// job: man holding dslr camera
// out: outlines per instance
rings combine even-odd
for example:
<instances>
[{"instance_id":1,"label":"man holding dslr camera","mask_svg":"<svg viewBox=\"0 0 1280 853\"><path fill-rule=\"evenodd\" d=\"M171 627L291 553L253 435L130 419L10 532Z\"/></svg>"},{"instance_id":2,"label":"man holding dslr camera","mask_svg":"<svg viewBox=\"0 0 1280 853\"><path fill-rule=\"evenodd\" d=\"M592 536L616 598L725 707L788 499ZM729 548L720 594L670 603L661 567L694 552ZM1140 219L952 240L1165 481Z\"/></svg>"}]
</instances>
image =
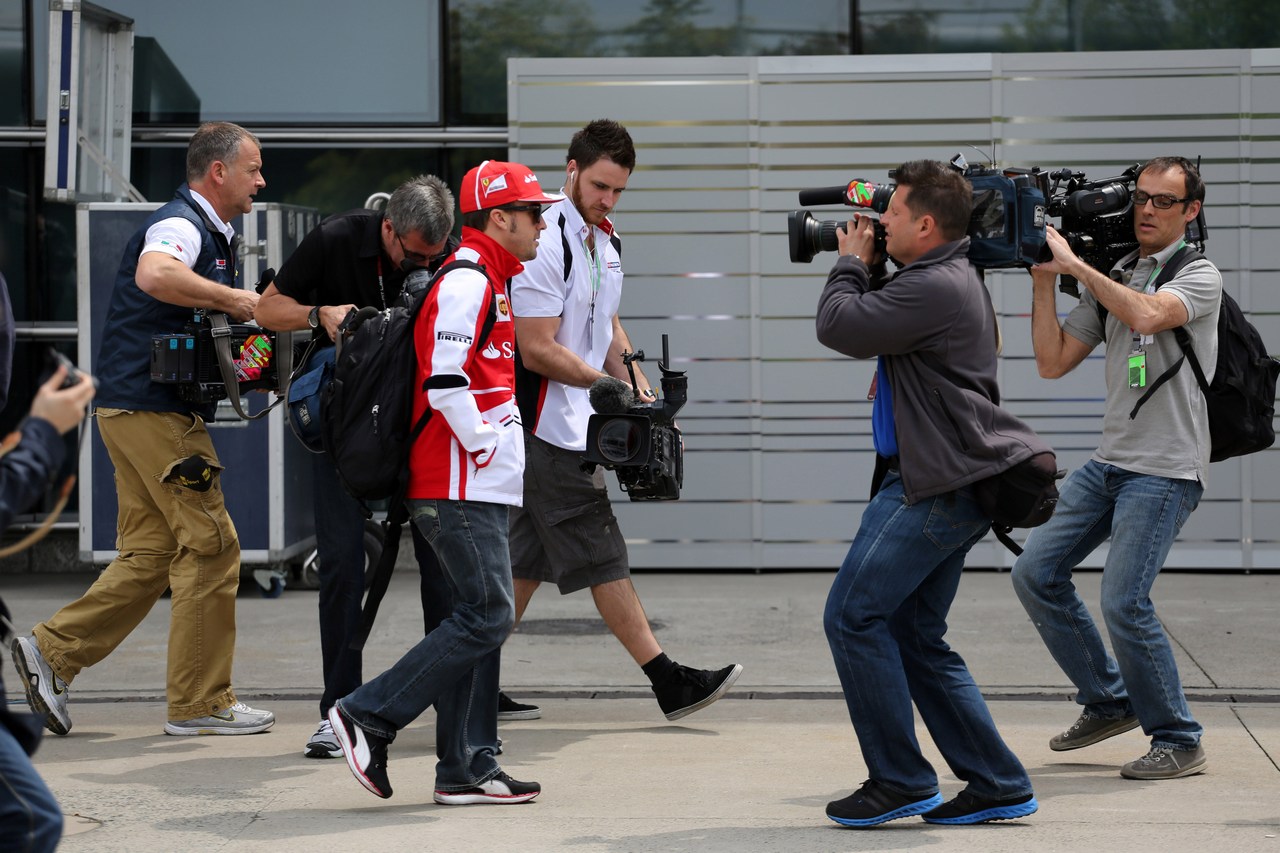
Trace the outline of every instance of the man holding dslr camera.
<instances>
[{"instance_id":1,"label":"man holding dslr camera","mask_svg":"<svg viewBox=\"0 0 1280 853\"><path fill-rule=\"evenodd\" d=\"M221 312L237 323L251 319L259 296L236 286L236 238L229 220L250 211L254 194L265 185L259 140L236 124L213 122L201 125L189 142L186 161L187 183L134 234L126 248L111 298L96 369L100 382L96 412L99 432L114 467L119 507L116 557L81 598L34 627L33 636L15 638L11 649L30 704L51 731L64 736L72 726L67 706L68 685L82 669L104 659L138 626L167 588L173 592L168 654L166 735L245 734L263 731L274 724L274 714L239 703L230 682L235 642L235 604L241 566L239 541L223 500L218 458L206 425L215 407L182 401L174 385L150 382L151 336L181 332L198 308Z\"/></svg>"},{"instance_id":2,"label":"man holding dslr camera","mask_svg":"<svg viewBox=\"0 0 1280 853\"><path fill-rule=\"evenodd\" d=\"M1207 761L1200 743L1202 728L1190 714L1170 645L1149 595L1176 537L1202 496L1211 457L1207 403L1189 366L1178 371L1131 416L1134 405L1146 392L1147 376L1157 377L1183 356L1173 330L1184 327L1209 382L1217 361L1217 326L1222 287L1220 272L1207 260L1193 260L1156 291L1156 279L1185 242L1184 234L1203 206L1204 184L1195 165L1182 157L1162 157L1150 161L1138 172L1134 204L1134 228L1139 249L1118 261L1108 276L1083 262L1054 228L1046 232L1053 259L1033 268L1032 340L1040 376L1056 379L1077 367L1099 342L1105 342L1106 403L1101 444L1090 460L1065 480L1053 519L1032 531L1012 572L1015 590L1054 658L1076 687L1083 710L1074 725L1049 741L1053 751L1086 747L1141 725L1151 740L1148 753L1121 768L1125 778L1152 780L1177 778L1203 772ZM1102 609L1115 657L1109 654L1072 581L1072 569L1107 539L1110 543L1102 579ZM1074 276L1087 290L1062 324L1057 317L1055 279L1058 273Z\"/></svg>"},{"instance_id":3,"label":"man holding dslr camera","mask_svg":"<svg viewBox=\"0 0 1280 853\"><path fill-rule=\"evenodd\" d=\"M879 482L827 599L823 624L870 779L851 795L827 805L827 817L845 826L864 827L919 814L930 823L969 824L1028 816L1038 809L1027 772L1001 738L978 688L960 656L944 641L947 614L958 588L966 554L987 533L991 522L975 500L974 485L1047 448L1030 429L998 406L996 317L986 288L968 257L972 190L960 172L934 160L904 162L894 173L897 186L882 217L887 250L900 268L886 281L873 281L868 268L878 261L872 220L862 215L837 233L840 256L819 299L816 321L819 342L853 358L878 358L872 422ZM944 804L935 770L921 752L915 733L913 703L950 768L967 786Z\"/></svg>"}]
</instances>

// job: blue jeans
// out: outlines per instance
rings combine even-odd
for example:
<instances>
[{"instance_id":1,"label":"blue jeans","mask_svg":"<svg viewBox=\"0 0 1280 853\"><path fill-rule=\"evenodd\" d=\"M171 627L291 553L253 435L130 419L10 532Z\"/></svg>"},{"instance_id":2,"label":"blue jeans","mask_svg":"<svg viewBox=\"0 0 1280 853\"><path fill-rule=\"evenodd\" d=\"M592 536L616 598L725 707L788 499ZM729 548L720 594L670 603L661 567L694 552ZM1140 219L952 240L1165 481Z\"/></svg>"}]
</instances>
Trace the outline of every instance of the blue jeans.
<instances>
[{"instance_id":1,"label":"blue jeans","mask_svg":"<svg viewBox=\"0 0 1280 853\"><path fill-rule=\"evenodd\" d=\"M57 846L63 830L63 817L58 803L36 770L27 754L4 724L0 722L0 850L21 853L51 853ZM4 701L3 687L0 683L0 702Z\"/></svg>"},{"instance_id":2,"label":"blue jeans","mask_svg":"<svg viewBox=\"0 0 1280 853\"><path fill-rule=\"evenodd\" d=\"M869 777L904 795L925 797L938 792L937 773L921 753L915 732L912 702L952 771L978 796L1000 798L1028 795L1033 789L1024 768L1000 737L985 703L962 658L944 642L947 615L957 590L966 554L990 527L968 488L907 505L898 471L891 471L863 514L861 526L828 594L823 623Z\"/></svg>"},{"instance_id":3,"label":"blue jeans","mask_svg":"<svg viewBox=\"0 0 1280 853\"><path fill-rule=\"evenodd\" d=\"M437 750L436 789L445 791L469 789L493 777L500 769L497 760L497 703L500 648L514 626L515 607L507 537L508 509L505 505L469 501L409 500L413 521L438 555L453 601L452 613L389 669L338 701L342 710L364 728L389 740L434 703L437 710Z\"/></svg>"},{"instance_id":4,"label":"blue jeans","mask_svg":"<svg viewBox=\"0 0 1280 853\"><path fill-rule=\"evenodd\" d=\"M318 602L324 688L319 706L322 720L336 699L353 691L362 683L362 655L347 648L361 622L362 602L365 586L364 515L360 503L343 490L330 456L322 453L312 455L314 494L313 503L320 584ZM410 525L420 576L420 588L424 618L424 636L450 613L449 591L434 552L416 528Z\"/></svg>"},{"instance_id":5,"label":"blue jeans","mask_svg":"<svg viewBox=\"0 0 1280 853\"><path fill-rule=\"evenodd\" d=\"M1012 571L1014 589L1052 656L1078 690L1077 700L1091 716L1110 718L1136 714L1153 745L1190 750L1198 745L1203 729L1191 716L1170 645L1156 614L1149 594L1178 533L1198 503L1204 488L1199 482L1139 474L1091 460L1064 481L1056 511L1048 523L1032 531ZM1101 595L1102 613L1115 656L1108 655L1099 631L1072 582L1072 569L1109 537L1111 541L1104 567Z\"/></svg>"}]
</instances>

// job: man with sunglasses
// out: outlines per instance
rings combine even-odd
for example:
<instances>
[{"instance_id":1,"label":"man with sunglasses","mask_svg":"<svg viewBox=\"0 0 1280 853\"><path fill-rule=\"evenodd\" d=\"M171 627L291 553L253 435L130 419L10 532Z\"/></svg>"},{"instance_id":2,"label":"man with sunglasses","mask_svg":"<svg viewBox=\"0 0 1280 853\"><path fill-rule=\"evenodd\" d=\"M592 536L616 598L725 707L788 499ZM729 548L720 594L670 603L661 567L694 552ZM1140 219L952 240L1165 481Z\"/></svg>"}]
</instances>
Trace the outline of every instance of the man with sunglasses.
<instances>
[{"instance_id":1,"label":"man with sunglasses","mask_svg":"<svg viewBox=\"0 0 1280 853\"><path fill-rule=\"evenodd\" d=\"M601 469L589 474L580 468L591 408L587 389L606 374L630 382L621 354L633 349L618 317L622 285L621 243L609 216L625 188L635 164L635 151L629 132L614 120L595 120L573 136L566 157L566 198L547 209L538 254L511 283L518 349L518 397L525 430L526 458L524 503L511 511L511 548L517 623L541 582L555 582L562 595L589 587L600 616L648 678L665 718L673 721L709 705L723 695L740 675L741 665L732 664L716 671L686 668L667 657L654 636L630 576L626 547L613 513ZM644 374L636 369L636 381L645 402L656 399Z\"/></svg>"},{"instance_id":2,"label":"man with sunglasses","mask_svg":"<svg viewBox=\"0 0 1280 853\"><path fill-rule=\"evenodd\" d=\"M1184 244L1186 228L1200 213L1206 189L1196 167L1183 157L1160 157L1147 162L1138 175L1134 202L1134 228L1139 248L1104 274L1081 261L1053 228L1047 230L1053 260L1033 268L1032 342L1040 375L1052 379L1072 371L1100 342L1105 344L1106 401L1101 444L1087 463L1066 478L1053 519L1032 531L1012 572L1014 588L1053 657L1075 686L1082 713L1070 728L1050 740L1050 750L1063 751L1089 746L1141 725L1151 744L1148 753L1122 767L1122 777L1145 780L1173 779L1205 771L1201 726L1190 714L1170 644L1151 602L1150 592L1176 537L1203 495L1210 458L1210 438L1206 402L1191 370L1180 370L1131 417L1136 401L1146 393L1148 382L1183 357L1173 330L1184 327L1209 381L1216 361L1218 316L1223 284L1218 270L1206 259L1189 263L1157 290L1156 278ZM1098 630L1072 582L1072 569L1109 538L1102 580L1102 609L1114 656L1108 654ZM1055 275L1073 275L1087 291L1061 324L1057 318Z\"/></svg>"},{"instance_id":3,"label":"man with sunglasses","mask_svg":"<svg viewBox=\"0 0 1280 853\"><path fill-rule=\"evenodd\" d=\"M354 210L328 217L305 237L261 296L255 316L259 324L272 330L312 330L317 346L332 346L339 325L352 309L368 306L385 309L397 300L408 272L421 268L436 269L458 242L452 235L454 199L445 183L433 175L421 175L402 184L392 194L384 211ZM347 648L360 623L365 571L364 514L360 504L344 491L328 453L313 455L314 511L320 584L319 617L324 686L320 707L321 722L305 746L306 758L341 758L341 749L325 715L336 699L351 692L362 683L361 655ZM414 546L420 569L425 633L435 627L449 612L448 593L432 550L414 527Z\"/></svg>"}]
</instances>

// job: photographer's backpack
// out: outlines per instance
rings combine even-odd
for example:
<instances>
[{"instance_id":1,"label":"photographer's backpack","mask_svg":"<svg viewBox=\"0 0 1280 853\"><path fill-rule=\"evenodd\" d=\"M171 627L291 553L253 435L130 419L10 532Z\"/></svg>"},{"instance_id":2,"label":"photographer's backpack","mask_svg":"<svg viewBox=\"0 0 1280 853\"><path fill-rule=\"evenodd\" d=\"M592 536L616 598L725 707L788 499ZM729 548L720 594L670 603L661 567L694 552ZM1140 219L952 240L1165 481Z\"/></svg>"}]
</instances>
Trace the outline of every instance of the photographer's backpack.
<instances>
[{"instance_id":1,"label":"photographer's backpack","mask_svg":"<svg viewBox=\"0 0 1280 853\"><path fill-rule=\"evenodd\" d=\"M1189 362L1207 403L1211 440L1211 461L1215 462L1260 451L1271 446L1275 442L1274 413L1277 379L1280 374L1280 362L1270 355L1258 331L1245 317L1237 302L1223 290L1218 321L1218 347L1216 369L1212 382L1208 382L1192 347L1189 336L1184 327L1172 329L1183 355L1157 378L1137 402L1130 413L1131 420L1154 392L1177 373L1184 361ZM1167 263L1155 282L1156 289L1171 280L1187 264L1205 257L1189 246L1182 246ZM1099 303L1098 312L1105 326L1106 309Z\"/></svg>"},{"instance_id":2,"label":"photographer's backpack","mask_svg":"<svg viewBox=\"0 0 1280 853\"><path fill-rule=\"evenodd\" d=\"M483 265L459 258L440 267L434 274L412 273L405 283L401 296L391 308L354 310L343 322L331 381L321 394L322 441L348 494L365 504L389 499L382 554L366 599L362 625L350 647L359 650L366 639L397 558L401 527L409 519L404 503L409 474L409 459L412 447L433 413L428 406L415 423L413 413L415 399L426 391L416 386L418 362L414 345L415 319L431 288L447 273L464 267L488 275ZM475 346L482 349L497 320L493 298Z\"/></svg>"}]
</instances>

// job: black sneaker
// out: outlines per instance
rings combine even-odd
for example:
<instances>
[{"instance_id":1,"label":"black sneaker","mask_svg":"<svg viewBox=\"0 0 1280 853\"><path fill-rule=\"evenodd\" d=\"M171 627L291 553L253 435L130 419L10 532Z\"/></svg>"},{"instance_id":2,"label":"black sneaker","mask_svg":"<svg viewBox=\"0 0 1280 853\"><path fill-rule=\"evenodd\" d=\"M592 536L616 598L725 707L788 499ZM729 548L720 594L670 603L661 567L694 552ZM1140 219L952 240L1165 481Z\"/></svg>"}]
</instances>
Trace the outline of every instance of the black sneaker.
<instances>
[{"instance_id":1,"label":"black sneaker","mask_svg":"<svg viewBox=\"0 0 1280 853\"><path fill-rule=\"evenodd\" d=\"M723 696L738 678L742 670L742 665L734 664L717 671L697 670L676 664L671 676L660 684L655 684L652 688L659 704L667 719L673 721L688 715L713 703Z\"/></svg>"},{"instance_id":2,"label":"black sneaker","mask_svg":"<svg viewBox=\"0 0 1280 853\"><path fill-rule=\"evenodd\" d=\"M498 707L497 720L504 721L534 720L541 718L542 714L540 707L535 705L516 702L500 691L498 695Z\"/></svg>"},{"instance_id":3,"label":"black sneaker","mask_svg":"<svg viewBox=\"0 0 1280 853\"><path fill-rule=\"evenodd\" d=\"M387 772L388 762L387 747L390 741L359 726L335 704L329 710L328 719L350 769L360 783L373 794L384 799L393 796Z\"/></svg>"},{"instance_id":4,"label":"black sneaker","mask_svg":"<svg viewBox=\"0 0 1280 853\"><path fill-rule=\"evenodd\" d=\"M521 782L513 779L504 772L500 770L495 776L475 787L459 791L449 791L435 790L434 795L434 803L449 805L484 804L513 804L527 802L536 797L541 791L540 784L535 782Z\"/></svg>"},{"instance_id":5,"label":"black sneaker","mask_svg":"<svg viewBox=\"0 0 1280 853\"><path fill-rule=\"evenodd\" d=\"M1017 797L998 799L980 797L972 794L965 788L955 798L925 813L922 818L928 823L959 825L975 824L999 820L1010 820L1030 815L1038 811L1038 804L1033 794Z\"/></svg>"},{"instance_id":6,"label":"black sneaker","mask_svg":"<svg viewBox=\"0 0 1280 853\"><path fill-rule=\"evenodd\" d=\"M936 808L942 804L942 797L938 792L925 797L902 794L892 790L874 780L867 780L863 785L848 797L829 803L825 811L829 819L846 826L866 827L905 817L922 814Z\"/></svg>"}]
</instances>

